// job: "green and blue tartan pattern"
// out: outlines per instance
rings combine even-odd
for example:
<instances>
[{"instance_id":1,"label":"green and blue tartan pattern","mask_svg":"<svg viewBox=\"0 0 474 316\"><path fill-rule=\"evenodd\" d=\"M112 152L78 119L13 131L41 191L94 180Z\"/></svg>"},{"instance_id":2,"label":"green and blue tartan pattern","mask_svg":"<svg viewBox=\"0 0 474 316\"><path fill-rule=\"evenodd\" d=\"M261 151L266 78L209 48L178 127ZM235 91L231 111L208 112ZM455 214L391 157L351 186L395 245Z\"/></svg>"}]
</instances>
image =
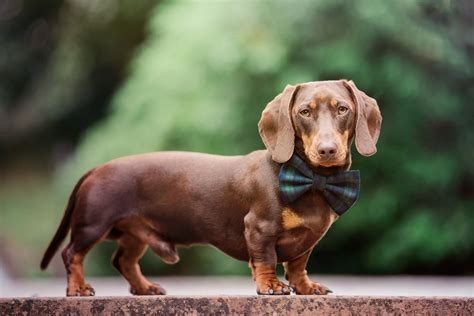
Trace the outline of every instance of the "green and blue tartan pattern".
<instances>
[{"instance_id":1,"label":"green and blue tartan pattern","mask_svg":"<svg viewBox=\"0 0 474 316\"><path fill-rule=\"evenodd\" d=\"M360 189L360 172L357 170L346 171L333 175L325 176L314 173L310 168L297 154L293 154L290 160L281 166L279 174L279 190L282 200L286 203L290 203L294 201L310 189L314 188L322 192L329 206L339 215L344 214L348 209L354 205L358 198Z\"/></svg>"}]
</instances>

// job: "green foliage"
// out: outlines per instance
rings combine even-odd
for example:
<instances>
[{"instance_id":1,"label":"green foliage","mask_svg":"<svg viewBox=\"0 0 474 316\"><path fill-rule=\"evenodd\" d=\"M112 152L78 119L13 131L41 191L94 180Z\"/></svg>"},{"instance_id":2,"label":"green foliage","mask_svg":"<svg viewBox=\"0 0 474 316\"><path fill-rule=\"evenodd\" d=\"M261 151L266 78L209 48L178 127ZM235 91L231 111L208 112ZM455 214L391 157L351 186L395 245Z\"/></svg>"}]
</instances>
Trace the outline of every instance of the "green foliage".
<instances>
[{"instance_id":1,"label":"green foliage","mask_svg":"<svg viewBox=\"0 0 474 316\"><path fill-rule=\"evenodd\" d=\"M56 218L60 218L64 209L64 197L57 194L52 180L55 167L61 163L72 149L82 131L103 116L110 96L125 75L124 70L136 45L143 40L144 28L150 9L158 2L129 0L111 1L29 1L13 0L2 2L0 6L0 242L0 260L16 275L39 274L38 262L57 225ZM53 263L51 271L57 266L63 272L62 259L58 258Z\"/></svg>"},{"instance_id":2,"label":"green foliage","mask_svg":"<svg viewBox=\"0 0 474 316\"><path fill-rule=\"evenodd\" d=\"M310 264L310 272L364 273L473 273L472 260L474 253L474 223L470 214L474 204L472 197L474 169L471 161L474 156L472 126L474 93L473 86L473 59L463 41L469 35L461 20L462 3L427 1L300 1L296 4L288 1L190 2L170 2L157 6L149 23L148 38L131 64L128 78L112 100L107 118L86 133L74 157L58 178L58 189L66 196L79 176L89 169L114 157L157 150L184 150L228 154L244 154L263 147L256 126L262 109L287 83L344 78L354 79L359 88L378 100L384 119L377 155L370 159L362 158L355 151L353 167L361 170L363 179L361 199L355 207L337 222L317 248ZM179 265L191 267L184 272L214 272L225 264L227 271L243 271L242 265L211 251L208 256L217 256L215 260L199 259L199 252L191 252ZM147 257L145 265L152 271L178 271L158 263L158 259ZM195 261L207 263L193 265Z\"/></svg>"},{"instance_id":3,"label":"green foliage","mask_svg":"<svg viewBox=\"0 0 474 316\"><path fill-rule=\"evenodd\" d=\"M37 156L44 156L46 151L55 146L71 146L83 130L102 116L108 100L123 77L123 71L135 46L142 40L144 24L150 8L157 2L137 2L132 0L112 1L63 1L51 0L46 2L24 1L8 1L0 13L0 90L0 163L11 164L22 155L28 156L33 153Z\"/></svg>"}]
</instances>

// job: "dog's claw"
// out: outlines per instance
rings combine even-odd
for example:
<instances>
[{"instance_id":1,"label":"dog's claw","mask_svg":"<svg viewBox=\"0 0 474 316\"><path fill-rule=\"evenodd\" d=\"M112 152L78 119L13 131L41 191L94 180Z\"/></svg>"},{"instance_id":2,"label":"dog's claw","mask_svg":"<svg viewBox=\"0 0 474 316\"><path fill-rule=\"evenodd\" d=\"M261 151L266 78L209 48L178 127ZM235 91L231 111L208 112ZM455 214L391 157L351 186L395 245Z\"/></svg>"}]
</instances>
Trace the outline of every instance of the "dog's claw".
<instances>
[{"instance_id":1,"label":"dog's claw","mask_svg":"<svg viewBox=\"0 0 474 316\"><path fill-rule=\"evenodd\" d=\"M281 282L276 279L271 279L264 284L260 284L259 285L257 281L257 288L256 290L257 294L262 295L287 295L291 293L291 288L286 284Z\"/></svg>"},{"instance_id":2,"label":"dog's claw","mask_svg":"<svg viewBox=\"0 0 474 316\"><path fill-rule=\"evenodd\" d=\"M158 289L157 294L158 295L165 295L167 294L166 290L159 285L160 284L155 284L155 287L156 285Z\"/></svg>"},{"instance_id":3,"label":"dog's claw","mask_svg":"<svg viewBox=\"0 0 474 316\"><path fill-rule=\"evenodd\" d=\"M149 286L144 288L137 288L131 287L130 289L130 293L133 295L165 295L166 293L166 291L158 284L153 284Z\"/></svg>"},{"instance_id":4,"label":"dog's claw","mask_svg":"<svg viewBox=\"0 0 474 316\"><path fill-rule=\"evenodd\" d=\"M329 289L328 290L327 288L326 293L333 293L333 291Z\"/></svg>"}]
</instances>

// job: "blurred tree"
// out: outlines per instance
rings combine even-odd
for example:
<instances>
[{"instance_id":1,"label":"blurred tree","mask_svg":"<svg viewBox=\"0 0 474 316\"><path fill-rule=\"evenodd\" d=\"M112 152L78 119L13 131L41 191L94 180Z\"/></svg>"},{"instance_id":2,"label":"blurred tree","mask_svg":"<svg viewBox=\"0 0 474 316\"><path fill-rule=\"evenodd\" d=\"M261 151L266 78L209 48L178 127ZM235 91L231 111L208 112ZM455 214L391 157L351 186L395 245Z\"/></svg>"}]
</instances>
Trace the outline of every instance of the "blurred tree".
<instances>
[{"instance_id":1,"label":"blurred tree","mask_svg":"<svg viewBox=\"0 0 474 316\"><path fill-rule=\"evenodd\" d=\"M64 197L82 173L96 165L119 156L157 150L185 150L227 154L243 154L263 147L256 126L263 107L288 83L341 78L352 78L360 88L379 101L384 119L378 154L372 159L362 159L355 153L354 168L361 169L363 177L362 196L355 208L338 221L316 249L310 265L310 272L353 273L472 273L474 254L473 220L471 214L473 206L474 168L471 161L474 156L472 126L474 93L473 82L473 39L472 35L473 5L471 1L337 1L265 2L169 2L157 7L149 24L149 37L132 64L129 78L113 99L108 117L86 133L73 159L63 171L58 184ZM222 263L216 261L203 266L192 265L187 272L213 273ZM147 258L151 271L177 271L159 264L152 268ZM227 263L228 270L243 271L242 265ZM199 254L191 251L185 265Z\"/></svg>"},{"instance_id":2,"label":"blurred tree","mask_svg":"<svg viewBox=\"0 0 474 316\"><path fill-rule=\"evenodd\" d=\"M6 164L9 160L17 160L21 151L27 157L34 153L36 161L41 155L48 159L57 146L60 150L65 144L72 147L83 130L104 115L108 99L123 77L125 68L134 48L144 37L143 27L150 8L156 4L152 2L116 1L48 1L44 2L13 0L4 0L0 6L0 71L0 157Z\"/></svg>"},{"instance_id":3,"label":"blurred tree","mask_svg":"<svg viewBox=\"0 0 474 316\"><path fill-rule=\"evenodd\" d=\"M147 1L139 2L127 0L114 1L76 0L61 1L3 0L0 4L0 221L0 242L3 246L0 257L11 256L11 262L16 262L12 270L24 275L38 268L30 263L36 261L56 223L51 222L48 217L52 210L60 210L63 206L53 191L51 180L53 169L68 156L82 131L105 115L109 98L125 76L127 64L133 54L135 48L145 36L144 27L150 10L157 2Z\"/></svg>"}]
</instances>

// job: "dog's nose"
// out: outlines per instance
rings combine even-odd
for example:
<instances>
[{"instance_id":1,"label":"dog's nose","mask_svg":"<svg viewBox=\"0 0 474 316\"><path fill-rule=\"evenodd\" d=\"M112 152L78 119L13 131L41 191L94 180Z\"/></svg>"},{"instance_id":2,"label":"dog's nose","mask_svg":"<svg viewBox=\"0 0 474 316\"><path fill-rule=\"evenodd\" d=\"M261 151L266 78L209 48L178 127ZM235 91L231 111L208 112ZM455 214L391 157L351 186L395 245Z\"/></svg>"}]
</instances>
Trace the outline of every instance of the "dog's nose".
<instances>
[{"instance_id":1,"label":"dog's nose","mask_svg":"<svg viewBox=\"0 0 474 316\"><path fill-rule=\"evenodd\" d=\"M335 156L337 152L337 147L335 143L333 142L323 142L325 143L321 143L318 147L318 152L321 158L324 159L329 159Z\"/></svg>"}]
</instances>

